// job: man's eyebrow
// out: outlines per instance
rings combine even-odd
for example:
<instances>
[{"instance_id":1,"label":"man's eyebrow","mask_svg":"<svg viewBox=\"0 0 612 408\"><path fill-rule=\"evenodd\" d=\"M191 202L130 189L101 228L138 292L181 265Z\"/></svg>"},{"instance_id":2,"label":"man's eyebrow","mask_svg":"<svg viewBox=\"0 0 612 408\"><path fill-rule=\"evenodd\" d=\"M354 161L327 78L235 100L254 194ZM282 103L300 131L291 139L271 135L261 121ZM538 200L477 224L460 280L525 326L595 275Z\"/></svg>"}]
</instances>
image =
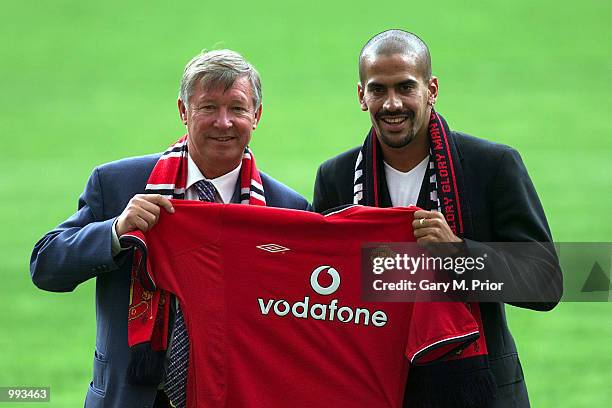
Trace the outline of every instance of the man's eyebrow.
<instances>
[{"instance_id":1,"label":"man's eyebrow","mask_svg":"<svg viewBox=\"0 0 612 408\"><path fill-rule=\"evenodd\" d=\"M400 86L406 86L404 85L414 86L419 82L413 79L409 79L407 80L403 81L398 84Z\"/></svg>"},{"instance_id":2,"label":"man's eyebrow","mask_svg":"<svg viewBox=\"0 0 612 408\"><path fill-rule=\"evenodd\" d=\"M416 86L418 83L418 81L414 79L407 79L395 85L396 86ZM367 84L367 88L370 89L378 87L384 87L386 86L382 84L377 82L371 82Z\"/></svg>"},{"instance_id":3,"label":"man's eyebrow","mask_svg":"<svg viewBox=\"0 0 612 408\"><path fill-rule=\"evenodd\" d=\"M384 87L384 85L380 83L375 82L371 82L367 84L367 88L369 89L377 87Z\"/></svg>"},{"instance_id":4,"label":"man's eyebrow","mask_svg":"<svg viewBox=\"0 0 612 408\"><path fill-rule=\"evenodd\" d=\"M245 96L246 97L235 97L230 100L230 103L248 103L249 99L249 98Z\"/></svg>"}]
</instances>

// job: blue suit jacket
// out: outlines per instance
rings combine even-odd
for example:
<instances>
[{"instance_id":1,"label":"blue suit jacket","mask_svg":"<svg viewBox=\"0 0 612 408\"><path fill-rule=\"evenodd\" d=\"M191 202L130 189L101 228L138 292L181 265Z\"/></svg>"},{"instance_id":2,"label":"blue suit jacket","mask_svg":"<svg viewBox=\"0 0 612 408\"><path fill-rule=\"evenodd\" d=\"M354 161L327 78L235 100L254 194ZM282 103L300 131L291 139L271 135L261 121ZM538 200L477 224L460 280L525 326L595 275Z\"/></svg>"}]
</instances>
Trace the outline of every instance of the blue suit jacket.
<instances>
[{"instance_id":1,"label":"blue suit jacket","mask_svg":"<svg viewBox=\"0 0 612 408\"><path fill-rule=\"evenodd\" d=\"M78 211L59 226L45 235L34 247L30 265L31 276L35 285L44 290L58 292L73 291L80 283L96 277L96 315L97 331L93 365L93 380L90 384L85 401L85 407L104 407L137 408L152 407L156 392L156 387L128 385L126 379L128 356L127 333L127 317L132 251L125 251L114 259L111 254L111 230L114 220L123 210L135 194L143 193L149 176L160 154L126 159L102 165L94 170L78 203ZM268 176L261 173L267 205L275 207L310 210L310 206L306 200L294 191ZM238 195L236 190L233 201L238 203Z\"/></svg>"}]
</instances>

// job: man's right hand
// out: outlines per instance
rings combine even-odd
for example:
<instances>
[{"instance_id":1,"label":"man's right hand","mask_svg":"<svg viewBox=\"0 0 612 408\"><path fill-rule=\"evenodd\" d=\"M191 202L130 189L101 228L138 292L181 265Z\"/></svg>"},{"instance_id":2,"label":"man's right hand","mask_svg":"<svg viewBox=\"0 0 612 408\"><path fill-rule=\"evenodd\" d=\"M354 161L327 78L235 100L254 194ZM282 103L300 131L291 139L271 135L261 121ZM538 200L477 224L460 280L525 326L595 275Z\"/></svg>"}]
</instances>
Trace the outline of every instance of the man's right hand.
<instances>
[{"instance_id":1,"label":"man's right hand","mask_svg":"<svg viewBox=\"0 0 612 408\"><path fill-rule=\"evenodd\" d=\"M131 199L125 209L117 219L115 226L116 233L119 237L127 232L137 230L145 232L152 228L158 221L160 213L162 207L170 213L174 213L174 209L169 199L157 194L138 194Z\"/></svg>"}]
</instances>

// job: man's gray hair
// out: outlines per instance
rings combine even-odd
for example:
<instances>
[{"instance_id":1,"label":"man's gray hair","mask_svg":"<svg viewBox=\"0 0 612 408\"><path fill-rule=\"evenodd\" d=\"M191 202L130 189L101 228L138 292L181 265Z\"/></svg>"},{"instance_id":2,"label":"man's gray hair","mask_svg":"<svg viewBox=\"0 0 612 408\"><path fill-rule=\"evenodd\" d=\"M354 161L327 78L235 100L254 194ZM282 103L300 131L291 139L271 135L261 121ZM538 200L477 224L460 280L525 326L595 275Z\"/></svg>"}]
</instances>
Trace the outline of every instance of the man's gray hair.
<instances>
[{"instance_id":1,"label":"man's gray hair","mask_svg":"<svg viewBox=\"0 0 612 408\"><path fill-rule=\"evenodd\" d=\"M194 85L198 80L203 88L222 86L227 90L233 85L236 79L244 77L248 78L251 85L253 104L256 111L261 104L262 100L261 81L258 71L238 53L227 49L220 50L204 51L190 60L185 67L181 81L179 97L187 107L190 99L194 92Z\"/></svg>"}]
</instances>

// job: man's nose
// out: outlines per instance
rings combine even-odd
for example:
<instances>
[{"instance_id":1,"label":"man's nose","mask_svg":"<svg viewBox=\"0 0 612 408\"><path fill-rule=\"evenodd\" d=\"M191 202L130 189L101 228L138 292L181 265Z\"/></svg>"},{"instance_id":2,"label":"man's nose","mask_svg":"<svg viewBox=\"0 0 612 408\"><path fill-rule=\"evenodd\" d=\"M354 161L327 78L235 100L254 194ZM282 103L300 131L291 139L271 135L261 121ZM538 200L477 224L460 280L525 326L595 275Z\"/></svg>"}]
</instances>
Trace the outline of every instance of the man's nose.
<instances>
[{"instance_id":1,"label":"man's nose","mask_svg":"<svg viewBox=\"0 0 612 408\"><path fill-rule=\"evenodd\" d=\"M214 126L219 129L227 129L233 126L232 119L230 113L227 109L222 107L218 110L217 115L215 119Z\"/></svg>"},{"instance_id":2,"label":"man's nose","mask_svg":"<svg viewBox=\"0 0 612 408\"><path fill-rule=\"evenodd\" d=\"M402 104L401 100L397 94L397 93L392 90L388 92L387 97L384 103L383 108L388 111L392 111L392 112L401 110L402 106Z\"/></svg>"}]
</instances>

